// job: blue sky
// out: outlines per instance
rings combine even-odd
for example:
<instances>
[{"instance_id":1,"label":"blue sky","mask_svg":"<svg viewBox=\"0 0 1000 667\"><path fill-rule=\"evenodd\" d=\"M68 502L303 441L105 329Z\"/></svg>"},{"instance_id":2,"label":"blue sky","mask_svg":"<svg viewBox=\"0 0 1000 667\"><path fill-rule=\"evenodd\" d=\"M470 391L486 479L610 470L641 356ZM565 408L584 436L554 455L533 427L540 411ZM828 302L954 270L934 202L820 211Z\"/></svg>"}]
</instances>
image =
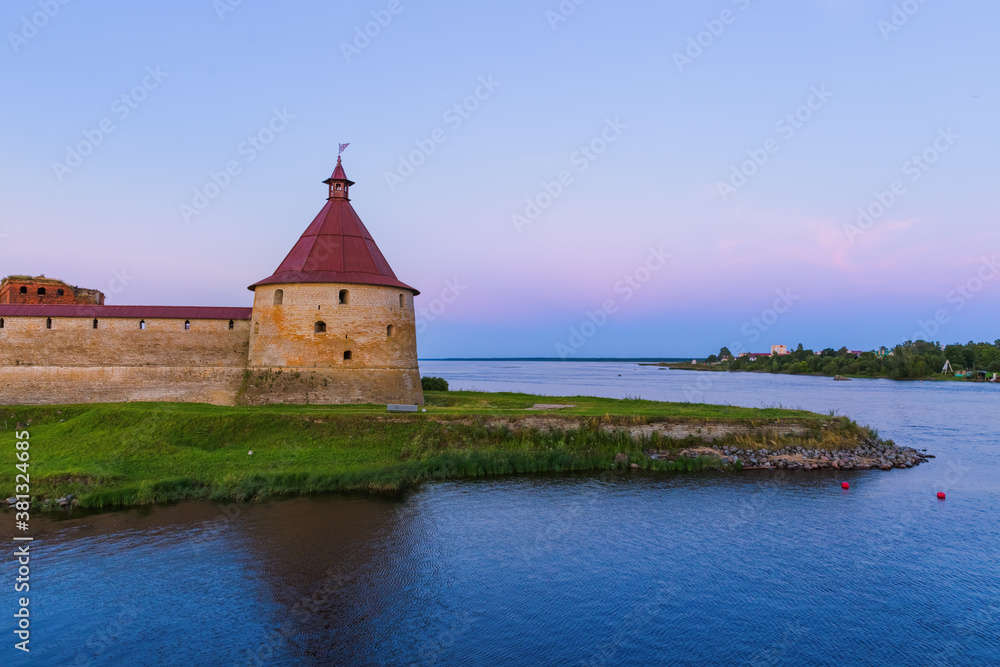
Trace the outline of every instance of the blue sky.
<instances>
[{"instance_id":1,"label":"blue sky","mask_svg":"<svg viewBox=\"0 0 1000 667\"><path fill-rule=\"evenodd\" d=\"M272 3L194 0L165 4L8 1L0 12L3 31L0 256L4 273L41 273L109 292L109 304L250 305L248 285L271 273L322 205L339 142L351 142L344 156L354 204L399 277L418 288L420 356L694 356L737 342L752 350L778 343L863 349L923 336L948 341L1000 339L1000 232L997 225L998 85L1000 4L980 0L958 3L878 0L657 2L510 2L482 7L455 2Z\"/></svg>"}]
</instances>

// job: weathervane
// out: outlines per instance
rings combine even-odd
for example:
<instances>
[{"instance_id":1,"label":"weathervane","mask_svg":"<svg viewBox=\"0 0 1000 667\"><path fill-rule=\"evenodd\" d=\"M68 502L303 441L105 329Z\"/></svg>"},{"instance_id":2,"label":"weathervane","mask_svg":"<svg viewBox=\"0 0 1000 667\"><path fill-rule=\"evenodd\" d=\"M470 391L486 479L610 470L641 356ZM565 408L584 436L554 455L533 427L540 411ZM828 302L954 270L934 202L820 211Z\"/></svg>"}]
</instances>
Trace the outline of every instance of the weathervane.
<instances>
[{"instance_id":1,"label":"weathervane","mask_svg":"<svg viewBox=\"0 0 1000 667\"><path fill-rule=\"evenodd\" d=\"M343 143L339 145L338 159L341 156L344 151L350 144L348 143Z\"/></svg>"}]
</instances>

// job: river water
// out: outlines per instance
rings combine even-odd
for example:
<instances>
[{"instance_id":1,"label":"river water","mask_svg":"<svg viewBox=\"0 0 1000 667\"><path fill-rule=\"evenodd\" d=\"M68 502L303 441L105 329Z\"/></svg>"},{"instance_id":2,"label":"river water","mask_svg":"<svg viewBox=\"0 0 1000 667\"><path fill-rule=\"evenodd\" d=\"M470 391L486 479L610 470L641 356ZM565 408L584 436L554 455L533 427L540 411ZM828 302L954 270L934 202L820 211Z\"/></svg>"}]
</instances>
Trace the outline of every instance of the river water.
<instances>
[{"instance_id":1,"label":"river water","mask_svg":"<svg viewBox=\"0 0 1000 667\"><path fill-rule=\"evenodd\" d=\"M220 665L224 664L449 665L1000 665L1000 385L874 381L835 382L825 378L670 371L628 363L423 362L422 374L446 377L455 389L603 396L832 410L872 425L901 444L927 449L938 457L911 470L834 472L757 471L689 474L610 473L541 475L429 484L399 499L331 496L278 500L244 506L194 503L33 522L31 664ZM2 664L26 664L8 631Z\"/></svg>"}]
</instances>

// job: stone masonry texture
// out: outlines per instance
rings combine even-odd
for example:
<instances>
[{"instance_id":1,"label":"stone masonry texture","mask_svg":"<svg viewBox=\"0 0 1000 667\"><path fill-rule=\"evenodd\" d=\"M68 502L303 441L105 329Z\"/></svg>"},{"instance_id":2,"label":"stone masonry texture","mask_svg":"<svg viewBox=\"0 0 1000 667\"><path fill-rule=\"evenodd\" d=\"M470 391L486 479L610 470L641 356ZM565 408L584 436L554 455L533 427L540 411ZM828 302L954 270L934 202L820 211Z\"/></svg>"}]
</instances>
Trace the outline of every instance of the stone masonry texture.
<instances>
[{"instance_id":1,"label":"stone masonry texture","mask_svg":"<svg viewBox=\"0 0 1000 667\"><path fill-rule=\"evenodd\" d=\"M424 403L417 360L413 292L382 286L302 283L260 286L255 291L252 320L168 319L139 319L119 318L97 319L89 317L0 317L0 404L35 404L140 401L204 402L223 405L282 403ZM276 305L275 292L282 291Z\"/></svg>"}]
</instances>

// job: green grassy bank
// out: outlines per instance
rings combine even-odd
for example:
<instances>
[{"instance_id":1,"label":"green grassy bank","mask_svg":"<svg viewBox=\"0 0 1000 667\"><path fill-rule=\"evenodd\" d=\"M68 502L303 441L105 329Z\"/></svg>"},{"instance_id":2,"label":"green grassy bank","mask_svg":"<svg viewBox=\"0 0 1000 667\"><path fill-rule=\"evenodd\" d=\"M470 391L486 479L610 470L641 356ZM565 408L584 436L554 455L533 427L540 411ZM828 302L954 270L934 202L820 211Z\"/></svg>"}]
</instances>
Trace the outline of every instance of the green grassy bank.
<instances>
[{"instance_id":1,"label":"green grassy bank","mask_svg":"<svg viewBox=\"0 0 1000 667\"><path fill-rule=\"evenodd\" d=\"M874 434L846 419L799 411L579 397L563 398L468 392L427 392L427 413L387 414L384 406L300 406L222 407L199 404L149 403L2 407L0 411L10 460L14 456L15 429L30 432L30 479L35 508L50 508L45 502L73 493L81 507L102 508L201 498L225 500L332 491L395 492L427 480L531 472L606 469L614 467L617 453L646 469L687 471L719 466L719 461L681 456L653 461L645 453L653 449L679 452L700 442L694 436L675 441L658 435L630 435L629 427L660 422L691 424L801 424L809 433L781 440L781 445L799 441L825 447L849 447ZM535 411L527 410L538 403L573 404L571 408ZM14 494L12 474L3 481L4 498ZM758 444L775 447L780 441L772 438ZM744 448L754 443L733 436Z\"/></svg>"}]
</instances>

